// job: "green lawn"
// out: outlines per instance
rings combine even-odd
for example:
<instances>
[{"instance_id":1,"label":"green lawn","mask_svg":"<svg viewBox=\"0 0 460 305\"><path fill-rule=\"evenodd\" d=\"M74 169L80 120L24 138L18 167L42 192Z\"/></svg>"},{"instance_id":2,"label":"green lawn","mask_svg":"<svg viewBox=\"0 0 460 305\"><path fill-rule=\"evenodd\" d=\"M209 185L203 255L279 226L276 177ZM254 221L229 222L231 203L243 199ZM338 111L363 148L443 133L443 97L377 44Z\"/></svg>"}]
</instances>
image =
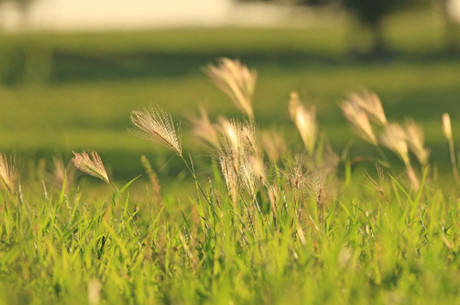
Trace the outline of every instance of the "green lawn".
<instances>
[{"instance_id":1,"label":"green lawn","mask_svg":"<svg viewBox=\"0 0 460 305\"><path fill-rule=\"evenodd\" d=\"M396 16L388 22L388 40L395 54L385 61L354 59L348 56L349 45L347 41L354 29L346 19L305 29L185 29L127 33L35 34L2 36L0 40L4 56L0 71L3 76L4 85L0 87L0 151L14 152L23 163L59 153L68 159L72 150L95 149L111 164L115 177L133 177L142 170L138 159L140 154L148 154L156 167L163 167L170 156L129 134L129 112L154 102L162 105L179 120L196 109L198 103L203 103L214 117L221 114L236 116L236 111L226 97L213 86L200 71L202 67L220 57L239 58L260 72L255 98L256 119L260 127L281 126L294 136L287 111L286 102L290 91L296 90L302 93L307 102L317 106L321 130L326 132L334 148L339 151L353 138L336 104L349 92L365 88L376 91L381 97L390 119L400 119L409 115L423 124L435 161L445 159L440 123L440 115L447 110L453 118L455 137L460 133L458 103L460 93L460 58L442 54L442 25L433 13L422 12ZM357 151L366 151L369 147L358 144ZM187 137L183 137L192 150L196 148ZM182 123L182 132L187 133L187 125ZM354 40L360 40L360 34L355 32Z\"/></svg>"},{"instance_id":2,"label":"green lawn","mask_svg":"<svg viewBox=\"0 0 460 305\"><path fill-rule=\"evenodd\" d=\"M346 39L353 28L346 19L305 29L206 29L168 30L130 33L40 34L0 36L0 151L16 155L19 179L10 179L2 154L0 160L0 305L47 304L177 304L244 305L375 304L460 304L459 182L453 178L446 141L442 137L441 116L446 111L451 114L455 141L460 141L460 57L448 56L441 51L442 25L436 17L425 12L395 16L389 23L388 39L395 53L383 61L349 57ZM289 144L282 160L267 160L248 129L238 125L232 135L220 134L227 146L217 157L197 147L184 118L203 103L214 119L221 115L243 119L228 99L199 70L221 56L238 57L260 73L254 100L256 131L277 126ZM404 166L392 151L373 147L353 134L337 105L348 92L366 87L380 94L389 120L401 122L410 115L423 125L432 155L429 164L419 165L412 154ZM130 112L154 102L161 105L182 123L183 153L177 148L177 156L159 145L152 144L131 134ZM288 114L287 103L290 91L299 90L306 103L317 107L320 129L338 154L352 147L341 159L332 157L320 142L307 154ZM110 183L105 184L93 178L65 179L50 172L52 155L60 155L69 161L72 150L97 149L109 171ZM158 174L162 192L151 173L131 184L126 182L144 172L139 157L146 154ZM96 177L107 177L99 164ZM94 175L94 164L82 168ZM388 167L375 167L378 161ZM230 136L237 134L237 145Z\"/></svg>"}]
</instances>

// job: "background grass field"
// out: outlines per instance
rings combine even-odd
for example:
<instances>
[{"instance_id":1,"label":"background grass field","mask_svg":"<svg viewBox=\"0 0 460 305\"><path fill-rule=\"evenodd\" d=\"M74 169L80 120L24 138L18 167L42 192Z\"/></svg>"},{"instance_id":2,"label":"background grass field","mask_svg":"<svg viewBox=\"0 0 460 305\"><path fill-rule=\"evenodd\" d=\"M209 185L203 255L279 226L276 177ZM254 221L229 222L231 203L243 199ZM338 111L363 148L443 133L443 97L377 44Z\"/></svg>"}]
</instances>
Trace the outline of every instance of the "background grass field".
<instances>
[{"instance_id":1,"label":"background grass field","mask_svg":"<svg viewBox=\"0 0 460 305\"><path fill-rule=\"evenodd\" d=\"M204 104L213 116L220 114L238 116L231 103L203 75L201 68L221 57L239 58L249 66L258 69L259 79L255 96L255 109L259 126L265 128L277 125L295 138L288 115L286 103L290 90L300 91L309 104L316 104L321 128L328 136L334 148L339 152L353 137L337 105L347 92L364 88L376 91L381 97L391 120L411 116L424 125L435 162L447 158L441 134L440 119L442 112L450 112L454 123L454 137L460 132L458 107L460 92L460 58L442 53L443 25L433 12L422 12L398 15L389 20L387 38L395 54L382 61L350 56L350 45L366 46L366 33L359 32L358 28L343 17L304 29L298 28L251 29L239 28L161 30L131 33L30 34L0 36L2 59L0 71L3 81L0 91L1 106L0 117L0 150L15 153L26 169L28 160L49 159L52 154L59 154L69 160L71 150L90 149L98 150L112 168L116 178L132 177L141 172L139 154L148 154L156 168L163 168L171 156L162 150L134 137L129 132L129 112L154 102L164 106L178 120L196 110L198 102ZM369 148L359 142L354 149L365 153ZM197 147L185 136L186 145L193 150ZM167 177L175 173L165 169L159 175ZM182 131L187 134L187 125L182 123Z\"/></svg>"}]
</instances>

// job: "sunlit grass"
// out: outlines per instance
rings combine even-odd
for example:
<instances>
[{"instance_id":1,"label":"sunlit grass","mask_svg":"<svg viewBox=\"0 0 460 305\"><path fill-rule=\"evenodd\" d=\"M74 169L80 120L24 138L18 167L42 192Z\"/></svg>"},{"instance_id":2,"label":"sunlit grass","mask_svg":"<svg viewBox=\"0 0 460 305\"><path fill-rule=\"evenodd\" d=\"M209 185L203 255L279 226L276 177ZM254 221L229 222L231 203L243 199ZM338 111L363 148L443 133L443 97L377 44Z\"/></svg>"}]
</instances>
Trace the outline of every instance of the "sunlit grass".
<instances>
[{"instance_id":1,"label":"sunlit grass","mask_svg":"<svg viewBox=\"0 0 460 305\"><path fill-rule=\"evenodd\" d=\"M1 154L0 166L0 304L370 304L455 304L460 301L458 209L460 186L449 170L440 172L435 162L417 161L417 148L410 145L416 137L423 148L423 131L414 134L400 116L385 115L392 123L382 119L380 102L373 95L363 94L347 98L354 112L345 111L351 124L358 126L365 120L367 129L355 128L356 137L349 132L332 137L330 150L321 119L317 121L310 101L303 102L304 95L290 93L290 111L292 130L274 128L285 139L272 148L280 153L272 154L258 141L265 124L257 125L259 112L242 108L243 114L234 119L210 114L210 124L200 124L197 118L189 129L204 128L207 132L195 133L205 140L215 132L219 136L208 149L197 149L197 139L182 141L171 116L156 106L132 111L131 120L147 139L157 142L173 152L174 156L135 143L142 140L113 139L119 146L132 145L130 152L143 162L150 177L165 169L147 165L150 155L161 152L164 167L181 168L173 180L139 179L140 171L128 179L112 181L112 174L123 164L107 162L109 154L75 152L73 162L76 168L92 177L76 177L74 171L56 158L53 165L30 163L27 177L14 158ZM355 142L372 139L365 150L340 149L333 139L350 142L353 137ZM444 123L444 132L451 142L450 153L442 136L441 116L437 140L445 144L444 153L452 157L456 153L449 126ZM253 101L233 94L247 85L247 78L226 92L236 105L244 101L251 107ZM239 77L240 67L227 75L224 81L230 84ZM318 103L318 113L325 111ZM428 125L435 130L435 122Z\"/></svg>"}]
</instances>

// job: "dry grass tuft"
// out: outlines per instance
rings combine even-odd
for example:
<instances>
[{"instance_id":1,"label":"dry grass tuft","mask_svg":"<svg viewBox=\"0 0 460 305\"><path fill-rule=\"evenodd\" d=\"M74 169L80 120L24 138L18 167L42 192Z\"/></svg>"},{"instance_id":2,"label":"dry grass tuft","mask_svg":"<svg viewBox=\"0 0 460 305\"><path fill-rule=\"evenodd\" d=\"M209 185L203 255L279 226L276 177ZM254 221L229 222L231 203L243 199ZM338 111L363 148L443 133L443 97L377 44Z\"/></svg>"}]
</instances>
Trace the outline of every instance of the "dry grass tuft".
<instances>
[{"instance_id":1,"label":"dry grass tuft","mask_svg":"<svg viewBox=\"0 0 460 305\"><path fill-rule=\"evenodd\" d=\"M76 168L81 171L89 175L104 181L107 183L110 183L108 176L103 163L99 155L95 152L90 152L90 155L86 152L79 153L73 152L74 156L72 160Z\"/></svg>"},{"instance_id":2,"label":"dry grass tuft","mask_svg":"<svg viewBox=\"0 0 460 305\"><path fill-rule=\"evenodd\" d=\"M11 193L15 193L17 189L18 185L17 184L18 174L16 169L15 168L14 163L12 159L8 159L6 155L0 152L0 179L2 183L1 184L7 191Z\"/></svg>"},{"instance_id":3,"label":"dry grass tuft","mask_svg":"<svg viewBox=\"0 0 460 305\"><path fill-rule=\"evenodd\" d=\"M217 131L215 127L211 122L207 113L206 109L200 106L199 111L199 116L189 116L189 120L192 126L192 134L197 138L204 142L206 146L213 149L218 150L220 149L219 136Z\"/></svg>"},{"instance_id":4,"label":"dry grass tuft","mask_svg":"<svg viewBox=\"0 0 460 305\"><path fill-rule=\"evenodd\" d=\"M246 66L241 64L238 60L233 60L226 58L222 58L217 66L209 65L203 69L204 71L209 78L225 93L230 97L232 101L238 108L241 111L252 120L254 116L252 104L252 98L257 80L257 74L255 70L250 69Z\"/></svg>"},{"instance_id":5,"label":"dry grass tuft","mask_svg":"<svg viewBox=\"0 0 460 305\"><path fill-rule=\"evenodd\" d=\"M442 121L443 131L444 135L448 141L451 141L452 139L452 131L450 115L448 113L444 113L442 117Z\"/></svg>"},{"instance_id":6,"label":"dry grass tuft","mask_svg":"<svg viewBox=\"0 0 460 305\"><path fill-rule=\"evenodd\" d=\"M348 100L357 105L367 113L370 117L372 119L376 122L382 125L387 124L386 116L379 98L375 93L367 91L363 91L360 93L353 93L349 95Z\"/></svg>"},{"instance_id":7,"label":"dry grass tuft","mask_svg":"<svg viewBox=\"0 0 460 305\"><path fill-rule=\"evenodd\" d=\"M279 133L274 130L262 132L261 137L261 143L264 150L269 159L273 162L277 163L286 152L287 148L286 143L283 137Z\"/></svg>"},{"instance_id":8,"label":"dry grass tuft","mask_svg":"<svg viewBox=\"0 0 460 305\"><path fill-rule=\"evenodd\" d=\"M368 114L356 101L352 100L348 100L343 102L340 106L346 118L351 124L357 135L377 147L377 139L375 134L371 126L369 119Z\"/></svg>"},{"instance_id":9,"label":"dry grass tuft","mask_svg":"<svg viewBox=\"0 0 460 305\"><path fill-rule=\"evenodd\" d=\"M407 139L406 134L402 127L396 123L389 123L385 128L380 138L381 143L389 149L395 153L403 160L404 164L409 164L409 159L408 146L406 140Z\"/></svg>"},{"instance_id":10,"label":"dry grass tuft","mask_svg":"<svg viewBox=\"0 0 460 305\"><path fill-rule=\"evenodd\" d=\"M151 106L140 111L133 111L131 114L131 121L139 130L136 132L148 140L162 144L173 151L178 155L182 157L182 150L180 140L177 135L171 115L163 110L157 105L151 105Z\"/></svg>"},{"instance_id":11,"label":"dry grass tuft","mask_svg":"<svg viewBox=\"0 0 460 305\"><path fill-rule=\"evenodd\" d=\"M430 153L428 149L425 148L425 139L423 129L416 123L412 120L407 120L405 125L406 137L408 144L409 144L409 148L414 154L417 158L420 164L424 166L427 166Z\"/></svg>"},{"instance_id":12,"label":"dry grass tuft","mask_svg":"<svg viewBox=\"0 0 460 305\"><path fill-rule=\"evenodd\" d=\"M307 110L302 104L299 97L298 93L294 92L290 93L289 110L292 120L296 126L300 134L306 149L310 155L313 153L315 146L318 128L316 120L316 112L314 106Z\"/></svg>"}]
</instances>

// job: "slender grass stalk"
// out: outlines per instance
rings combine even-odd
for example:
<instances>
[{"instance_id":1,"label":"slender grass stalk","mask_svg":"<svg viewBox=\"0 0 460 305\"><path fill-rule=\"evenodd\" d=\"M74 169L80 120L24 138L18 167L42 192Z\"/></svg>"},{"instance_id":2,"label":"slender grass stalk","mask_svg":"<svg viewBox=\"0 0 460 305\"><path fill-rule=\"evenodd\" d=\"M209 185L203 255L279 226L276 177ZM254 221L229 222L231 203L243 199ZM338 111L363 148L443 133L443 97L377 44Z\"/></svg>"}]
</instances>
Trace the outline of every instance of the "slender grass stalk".
<instances>
[{"instance_id":1,"label":"slender grass stalk","mask_svg":"<svg viewBox=\"0 0 460 305\"><path fill-rule=\"evenodd\" d=\"M458 187L460 185L460 181L457 164L456 160L454 143L453 139L451 123L450 116L448 113L444 113L442 117L443 129L443 131L444 135L448 142L450 158L451 165L452 171L453 176Z\"/></svg>"}]
</instances>

